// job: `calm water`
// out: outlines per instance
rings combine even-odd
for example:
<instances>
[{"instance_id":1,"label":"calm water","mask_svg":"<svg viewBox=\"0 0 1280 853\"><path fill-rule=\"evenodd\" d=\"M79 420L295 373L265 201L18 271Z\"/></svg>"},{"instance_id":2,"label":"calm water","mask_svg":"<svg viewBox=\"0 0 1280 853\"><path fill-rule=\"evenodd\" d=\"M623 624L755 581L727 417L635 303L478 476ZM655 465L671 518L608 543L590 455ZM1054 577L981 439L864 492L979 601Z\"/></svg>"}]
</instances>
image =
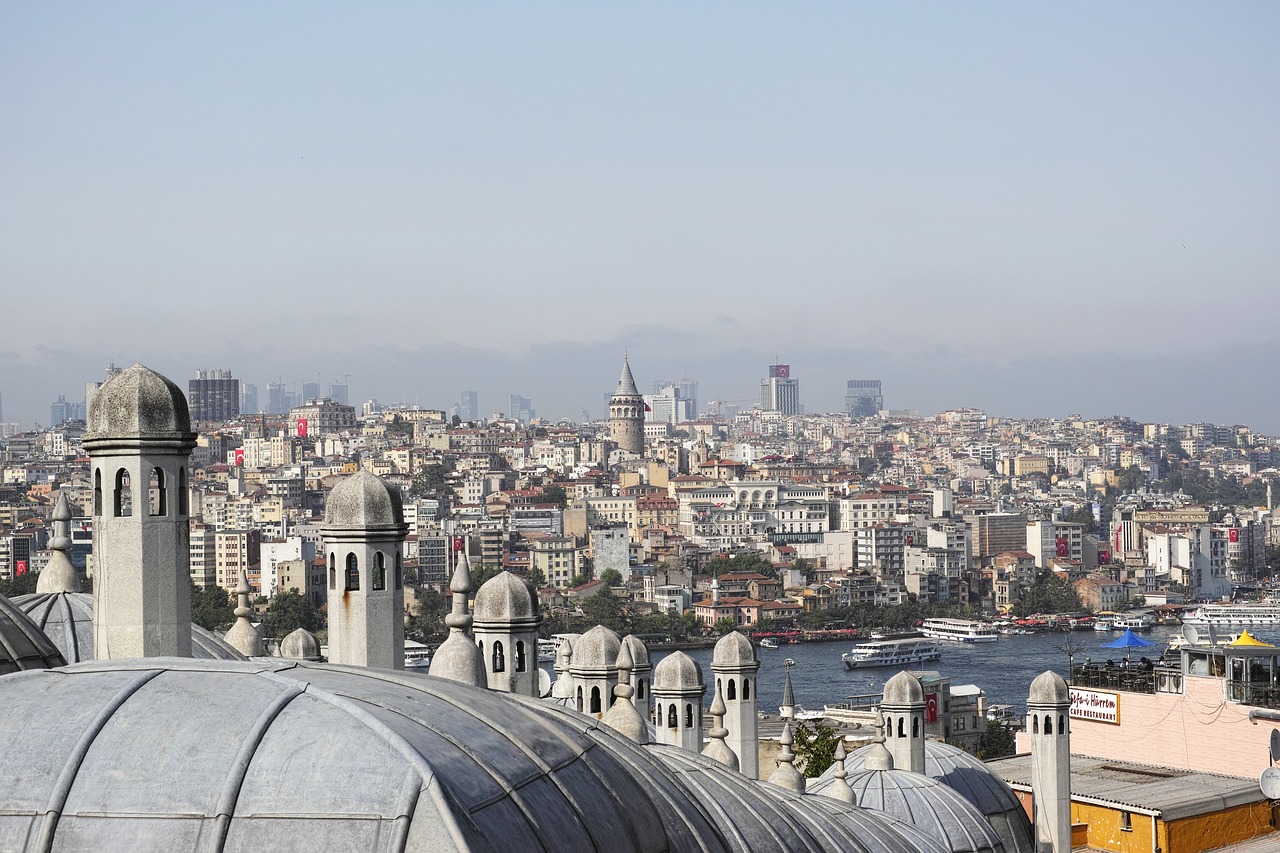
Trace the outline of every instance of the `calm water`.
<instances>
[{"instance_id":1,"label":"calm water","mask_svg":"<svg viewBox=\"0 0 1280 853\"><path fill-rule=\"evenodd\" d=\"M986 692L988 704L1001 703L1012 704L1019 713L1023 713L1031 681L1048 668L1067 676L1068 656L1059 649L1069 638L1084 648L1075 655L1077 664L1089 656L1095 661L1124 658L1124 650L1104 650L1101 646L1118 638L1121 632L1089 632L1001 636L996 643L972 644L944 643L942 659L925 664L923 669L937 671L951 678L953 685L974 683ZM900 670L892 667L848 671L840 657L849 648L850 643L811 643L756 650L761 662L759 687L760 709L776 714L784 684L784 662L788 657L796 662L791 674L796 702L814 711L850 695L882 692L884 682ZM1133 657L1157 657L1166 646L1169 637L1180 630L1175 626L1157 626L1143 637L1157 644L1149 650L1135 650ZM710 679L711 648L686 652L703 666L704 678ZM654 664L667 652L654 653Z\"/></svg>"}]
</instances>

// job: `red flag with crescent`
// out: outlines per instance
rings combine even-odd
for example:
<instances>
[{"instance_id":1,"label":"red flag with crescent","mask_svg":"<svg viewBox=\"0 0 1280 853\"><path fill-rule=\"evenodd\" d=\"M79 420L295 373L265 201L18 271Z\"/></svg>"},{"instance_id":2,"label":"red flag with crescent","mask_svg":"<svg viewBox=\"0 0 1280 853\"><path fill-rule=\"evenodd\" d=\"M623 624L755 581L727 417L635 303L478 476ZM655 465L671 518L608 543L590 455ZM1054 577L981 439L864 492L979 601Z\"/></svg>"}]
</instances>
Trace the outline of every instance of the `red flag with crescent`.
<instances>
[{"instance_id":1,"label":"red flag with crescent","mask_svg":"<svg viewBox=\"0 0 1280 853\"><path fill-rule=\"evenodd\" d=\"M925 716L926 722L930 723L937 722L938 718L938 703L937 692L925 694Z\"/></svg>"}]
</instances>

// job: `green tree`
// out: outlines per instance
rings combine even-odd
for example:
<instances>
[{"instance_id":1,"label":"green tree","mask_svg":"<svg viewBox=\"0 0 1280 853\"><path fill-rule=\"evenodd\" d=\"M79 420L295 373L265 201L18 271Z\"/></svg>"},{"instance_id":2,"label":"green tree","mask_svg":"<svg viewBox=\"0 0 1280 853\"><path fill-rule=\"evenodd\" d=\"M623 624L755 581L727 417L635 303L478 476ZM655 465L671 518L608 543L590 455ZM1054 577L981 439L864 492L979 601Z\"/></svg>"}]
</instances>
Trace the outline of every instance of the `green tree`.
<instances>
[{"instance_id":1,"label":"green tree","mask_svg":"<svg viewBox=\"0 0 1280 853\"><path fill-rule=\"evenodd\" d=\"M1078 595L1067 581L1058 577L1051 571L1042 571L1038 576L1035 583L1027 590L1013 608L1013 613L1021 618L1038 612L1048 614L1078 612L1083 609Z\"/></svg>"},{"instance_id":2,"label":"green tree","mask_svg":"<svg viewBox=\"0 0 1280 853\"><path fill-rule=\"evenodd\" d=\"M760 551L745 551L732 556L720 555L706 562L705 570L710 574L717 577L726 573L754 572L770 577L774 576L775 571L771 562Z\"/></svg>"},{"instance_id":3,"label":"green tree","mask_svg":"<svg viewBox=\"0 0 1280 853\"><path fill-rule=\"evenodd\" d=\"M313 633L325 626L322 617L309 598L294 590L290 590L277 594L266 609L260 628L263 636L282 639L299 627Z\"/></svg>"},{"instance_id":4,"label":"green tree","mask_svg":"<svg viewBox=\"0 0 1280 853\"><path fill-rule=\"evenodd\" d=\"M38 574L30 571L10 579L0 580L0 595L10 598L20 595L33 594L36 590Z\"/></svg>"},{"instance_id":5,"label":"green tree","mask_svg":"<svg viewBox=\"0 0 1280 853\"><path fill-rule=\"evenodd\" d=\"M191 600L193 622L208 630L225 630L234 621L234 616L230 593L222 587L212 586L203 590L196 589L193 584Z\"/></svg>"},{"instance_id":6,"label":"green tree","mask_svg":"<svg viewBox=\"0 0 1280 853\"><path fill-rule=\"evenodd\" d=\"M620 634L629 632L628 618L621 600L614 595L608 585L603 585L598 592L581 600L579 604L587 623L593 625L602 625Z\"/></svg>"},{"instance_id":7,"label":"green tree","mask_svg":"<svg viewBox=\"0 0 1280 853\"><path fill-rule=\"evenodd\" d=\"M1015 738L1010 728L1002 722L990 721L976 744L974 752L977 757L987 760L1013 755L1016 750Z\"/></svg>"},{"instance_id":8,"label":"green tree","mask_svg":"<svg viewBox=\"0 0 1280 853\"><path fill-rule=\"evenodd\" d=\"M553 503L563 509L567 504L567 494L563 486L553 483L543 487L542 492L541 503Z\"/></svg>"},{"instance_id":9,"label":"green tree","mask_svg":"<svg viewBox=\"0 0 1280 853\"><path fill-rule=\"evenodd\" d=\"M797 758L797 766L806 778L817 778L834 763L836 750L840 739L835 730L818 721L811 730L803 720L796 725L793 734L793 748Z\"/></svg>"},{"instance_id":10,"label":"green tree","mask_svg":"<svg viewBox=\"0 0 1280 853\"><path fill-rule=\"evenodd\" d=\"M810 584L814 581L816 566L809 560L800 556L794 560L792 564L792 568L802 572L806 584Z\"/></svg>"},{"instance_id":11,"label":"green tree","mask_svg":"<svg viewBox=\"0 0 1280 853\"><path fill-rule=\"evenodd\" d=\"M535 590L540 589L546 586L546 579L545 574L541 568L534 567L530 568L526 576L526 582Z\"/></svg>"},{"instance_id":12,"label":"green tree","mask_svg":"<svg viewBox=\"0 0 1280 853\"><path fill-rule=\"evenodd\" d=\"M415 476L409 491L410 495L417 496L439 492L445 487L444 469L442 465L437 464L426 466L419 470Z\"/></svg>"},{"instance_id":13,"label":"green tree","mask_svg":"<svg viewBox=\"0 0 1280 853\"><path fill-rule=\"evenodd\" d=\"M613 587L622 585L623 581L621 573L615 569L607 569L601 573L600 580L608 586Z\"/></svg>"},{"instance_id":14,"label":"green tree","mask_svg":"<svg viewBox=\"0 0 1280 853\"><path fill-rule=\"evenodd\" d=\"M426 642L444 635L446 629L443 620L450 608L444 595L432 589L424 589L420 596L406 626L406 635L419 642Z\"/></svg>"},{"instance_id":15,"label":"green tree","mask_svg":"<svg viewBox=\"0 0 1280 853\"><path fill-rule=\"evenodd\" d=\"M735 630L737 626L733 618L726 617L716 621L712 627L712 631L717 634L726 634Z\"/></svg>"}]
</instances>

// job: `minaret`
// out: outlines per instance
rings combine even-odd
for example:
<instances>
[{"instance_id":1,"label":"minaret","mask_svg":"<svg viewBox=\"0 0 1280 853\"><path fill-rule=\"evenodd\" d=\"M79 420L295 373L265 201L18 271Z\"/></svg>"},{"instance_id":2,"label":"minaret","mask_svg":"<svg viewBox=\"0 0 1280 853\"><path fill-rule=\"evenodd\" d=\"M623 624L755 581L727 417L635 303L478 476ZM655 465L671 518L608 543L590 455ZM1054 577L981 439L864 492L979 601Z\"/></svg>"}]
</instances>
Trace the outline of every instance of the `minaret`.
<instances>
[{"instance_id":1,"label":"minaret","mask_svg":"<svg viewBox=\"0 0 1280 853\"><path fill-rule=\"evenodd\" d=\"M109 378L94 395L83 444L89 456L94 498L94 649L98 660L164 656L191 656L191 617L189 559L189 528L186 467L196 436L191 430L187 400L173 382L141 365L135 365Z\"/></svg>"},{"instance_id":2,"label":"minaret","mask_svg":"<svg viewBox=\"0 0 1280 853\"><path fill-rule=\"evenodd\" d=\"M223 638L233 647L247 657L256 657L263 655L263 644L258 629L253 626L248 617L251 611L249 603L250 587L245 573L242 569L237 589L237 606L234 612L236 620Z\"/></svg>"},{"instance_id":3,"label":"minaret","mask_svg":"<svg viewBox=\"0 0 1280 853\"><path fill-rule=\"evenodd\" d=\"M792 748L793 739L791 719L787 719L784 724L780 739L781 748L779 754L777 767L769 777L768 782L803 794L806 787L805 777L794 767L795 754Z\"/></svg>"},{"instance_id":4,"label":"minaret","mask_svg":"<svg viewBox=\"0 0 1280 853\"><path fill-rule=\"evenodd\" d=\"M575 694L575 707L580 711L600 719L616 697L612 689L618 682L618 671L617 664L621 643L616 633L602 625L596 625L574 641L570 672L573 679Z\"/></svg>"},{"instance_id":5,"label":"minaret","mask_svg":"<svg viewBox=\"0 0 1280 853\"><path fill-rule=\"evenodd\" d=\"M71 548L70 529L70 522L72 515L65 492L60 491L52 517L53 536L47 544L52 553L48 562L37 578L36 594L67 592L78 592L80 588L79 574L71 563L66 552Z\"/></svg>"},{"instance_id":6,"label":"minaret","mask_svg":"<svg viewBox=\"0 0 1280 853\"><path fill-rule=\"evenodd\" d=\"M685 653L678 650L660 661L655 668L652 689L655 702L654 721L658 742L677 746L692 752L701 752L702 698L706 690L699 664Z\"/></svg>"},{"instance_id":7,"label":"minaret","mask_svg":"<svg viewBox=\"0 0 1280 853\"><path fill-rule=\"evenodd\" d=\"M881 706L886 721L888 745L894 759L894 767L919 774L925 774L925 744L924 727L926 702L920 680L910 673L903 671L889 679L884 686Z\"/></svg>"},{"instance_id":8,"label":"minaret","mask_svg":"<svg viewBox=\"0 0 1280 853\"><path fill-rule=\"evenodd\" d=\"M482 652L467 631L472 625L472 618L468 612L468 596L473 586L465 547L459 554L450 585L452 596L452 612L444 618L450 634L437 650L431 661L430 674L435 677L448 679L480 687L486 687L486 674Z\"/></svg>"},{"instance_id":9,"label":"minaret","mask_svg":"<svg viewBox=\"0 0 1280 853\"><path fill-rule=\"evenodd\" d=\"M555 660L553 666L557 676L552 688L552 698L562 703L571 702L574 696L573 680L570 673L572 654L572 640L567 637L562 637L559 645L556 649Z\"/></svg>"},{"instance_id":10,"label":"minaret","mask_svg":"<svg viewBox=\"0 0 1280 853\"><path fill-rule=\"evenodd\" d=\"M784 686L783 695L780 708L780 716L785 720L790 720L794 719L795 711L795 702L793 688L790 673L790 668L795 665L795 661L789 658L784 661Z\"/></svg>"},{"instance_id":11,"label":"minaret","mask_svg":"<svg viewBox=\"0 0 1280 853\"><path fill-rule=\"evenodd\" d=\"M1032 682L1028 702L1028 729L1031 733L1033 816L1037 853L1069 853L1071 846L1071 783L1069 725L1070 695L1066 682L1053 671L1045 671Z\"/></svg>"},{"instance_id":12,"label":"minaret","mask_svg":"<svg viewBox=\"0 0 1280 853\"><path fill-rule=\"evenodd\" d=\"M539 686L537 658L537 631L540 620L526 583L509 571L502 571L481 586L474 599L473 634L477 644L484 649L484 662L488 685L491 689L537 697Z\"/></svg>"},{"instance_id":13,"label":"minaret","mask_svg":"<svg viewBox=\"0 0 1280 853\"><path fill-rule=\"evenodd\" d=\"M713 721L712 727L709 732L709 740L707 745L701 753L733 770L739 770L739 762L734 750L724 741L729 732L724 725L726 707L722 697L722 689L718 679L713 701L710 710Z\"/></svg>"},{"instance_id":14,"label":"minaret","mask_svg":"<svg viewBox=\"0 0 1280 853\"><path fill-rule=\"evenodd\" d=\"M629 366L629 358L624 353L624 364L617 388L610 400L610 425L611 437L621 450L642 456L644 450L644 435L645 403L637 388Z\"/></svg>"},{"instance_id":15,"label":"minaret","mask_svg":"<svg viewBox=\"0 0 1280 853\"><path fill-rule=\"evenodd\" d=\"M718 692L722 694L725 709L723 725L728 730L726 742L737 757L737 765L743 774L753 779L759 777L758 706L757 675L760 665L750 641L742 633L735 631L727 634L716 643L711 664Z\"/></svg>"},{"instance_id":16,"label":"minaret","mask_svg":"<svg viewBox=\"0 0 1280 853\"><path fill-rule=\"evenodd\" d=\"M324 524L321 529L328 566L329 661L333 663L392 669L404 669L404 630L401 547L408 530L404 520L400 491L364 469L340 482L332 491L326 503Z\"/></svg>"}]
</instances>

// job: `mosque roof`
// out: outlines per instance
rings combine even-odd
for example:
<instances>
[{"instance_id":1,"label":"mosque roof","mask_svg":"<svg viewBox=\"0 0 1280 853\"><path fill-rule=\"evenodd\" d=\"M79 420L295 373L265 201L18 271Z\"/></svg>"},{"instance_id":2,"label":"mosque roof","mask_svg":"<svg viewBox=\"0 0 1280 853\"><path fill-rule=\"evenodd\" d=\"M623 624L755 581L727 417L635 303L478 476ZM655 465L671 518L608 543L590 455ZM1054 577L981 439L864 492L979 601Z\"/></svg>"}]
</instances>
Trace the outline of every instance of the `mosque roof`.
<instances>
[{"instance_id":1,"label":"mosque roof","mask_svg":"<svg viewBox=\"0 0 1280 853\"><path fill-rule=\"evenodd\" d=\"M944 784L964 797L984 815L1004 844L1006 853L1035 853L1034 835L1030 820L1014 792L994 768L961 748L931 739L925 741L925 775ZM846 771L851 775L862 771L870 749L866 747L853 751L845 761ZM808 790L820 794L834 783L834 767L817 779L810 781Z\"/></svg>"},{"instance_id":2,"label":"mosque roof","mask_svg":"<svg viewBox=\"0 0 1280 853\"><path fill-rule=\"evenodd\" d=\"M351 667L268 660L237 662L158 658L89 663L0 677L0 707L5 707L6 725L0 729L0 752L17 772L0 775L0 796L8 816L0 821L0 848L21 847L47 829L53 846L81 849L295 849L561 851L733 850L694 795L645 750L585 716L536 701L441 679Z\"/></svg>"},{"instance_id":3,"label":"mosque roof","mask_svg":"<svg viewBox=\"0 0 1280 853\"><path fill-rule=\"evenodd\" d=\"M537 618L532 597L525 582L509 571L501 571L481 585L474 598L473 617L476 622L488 622L505 623L515 620L533 620Z\"/></svg>"},{"instance_id":4,"label":"mosque roof","mask_svg":"<svg viewBox=\"0 0 1280 853\"><path fill-rule=\"evenodd\" d=\"M698 662L682 651L676 651L663 658L654 668L651 690L658 693L696 691L701 694L705 689L701 668ZM574 658L576 662L578 645L574 645Z\"/></svg>"},{"instance_id":5,"label":"mosque roof","mask_svg":"<svg viewBox=\"0 0 1280 853\"><path fill-rule=\"evenodd\" d=\"M647 670L651 668L651 662L648 647L637 637L630 634L622 638L621 645L628 650L632 658L634 670Z\"/></svg>"},{"instance_id":6,"label":"mosque roof","mask_svg":"<svg viewBox=\"0 0 1280 853\"><path fill-rule=\"evenodd\" d=\"M589 630L573 641L573 653L571 661L571 670L575 672L582 670L602 670L615 669L621 642L617 634L603 625L597 625Z\"/></svg>"},{"instance_id":7,"label":"mosque roof","mask_svg":"<svg viewBox=\"0 0 1280 853\"><path fill-rule=\"evenodd\" d=\"M167 378L139 364L135 364L108 379L94 395L87 415L86 444L101 438L134 438L193 441L188 405L182 390Z\"/></svg>"},{"instance_id":8,"label":"mosque roof","mask_svg":"<svg viewBox=\"0 0 1280 853\"><path fill-rule=\"evenodd\" d=\"M364 530L371 528L398 528L405 524L400 489L389 486L380 478L364 469L342 480L333 488L325 502L324 528Z\"/></svg>"},{"instance_id":9,"label":"mosque roof","mask_svg":"<svg viewBox=\"0 0 1280 853\"><path fill-rule=\"evenodd\" d=\"M13 603L26 614L70 663L94 660L94 599L91 593L60 592L56 593L38 593L15 597ZM192 628L192 657L202 659L245 660L243 655L215 633L194 624Z\"/></svg>"},{"instance_id":10,"label":"mosque roof","mask_svg":"<svg viewBox=\"0 0 1280 853\"><path fill-rule=\"evenodd\" d=\"M909 672L903 671L890 678L886 683L883 689L883 705L888 706L894 706L923 705L925 701L924 692L919 678Z\"/></svg>"},{"instance_id":11,"label":"mosque roof","mask_svg":"<svg viewBox=\"0 0 1280 853\"><path fill-rule=\"evenodd\" d=\"M1005 847L989 822L971 803L951 788L926 776L903 770L864 770L849 776L847 781L854 792L860 806L888 813L908 822L941 842L953 853L1004 853Z\"/></svg>"},{"instance_id":12,"label":"mosque roof","mask_svg":"<svg viewBox=\"0 0 1280 853\"><path fill-rule=\"evenodd\" d=\"M806 796L732 772L711 759L673 746L653 744L644 748L658 756L677 777L681 785L691 790L707 808L711 818L736 851L753 851L774 849L816 851L849 851L853 853L879 853L883 851L918 851L922 853L945 853L946 848L890 816L863 809L851 809L829 798Z\"/></svg>"},{"instance_id":13,"label":"mosque roof","mask_svg":"<svg viewBox=\"0 0 1280 853\"><path fill-rule=\"evenodd\" d=\"M64 657L37 625L13 602L0 595L0 674L30 669L55 667L65 665Z\"/></svg>"},{"instance_id":14,"label":"mosque roof","mask_svg":"<svg viewBox=\"0 0 1280 853\"><path fill-rule=\"evenodd\" d=\"M1069 689L1064 679L1052 671L1046 671L1032 681L1029 693L1028 704L1046 704L1050 705L1065 704L1070 703Z\"/></svg>"},{"instance_id":15,"label":"mosque roof","mask_svg":"<svg viewBox=\"0 0 1280 853\"><path fill-rule=\"evenodd\" d=\"M731 631L718 640L714 647L712 663L713 668L718 665L724 666L756 665L757 661L755 652L746 636L737 631Z\"/></svg>"}]
</instances>

